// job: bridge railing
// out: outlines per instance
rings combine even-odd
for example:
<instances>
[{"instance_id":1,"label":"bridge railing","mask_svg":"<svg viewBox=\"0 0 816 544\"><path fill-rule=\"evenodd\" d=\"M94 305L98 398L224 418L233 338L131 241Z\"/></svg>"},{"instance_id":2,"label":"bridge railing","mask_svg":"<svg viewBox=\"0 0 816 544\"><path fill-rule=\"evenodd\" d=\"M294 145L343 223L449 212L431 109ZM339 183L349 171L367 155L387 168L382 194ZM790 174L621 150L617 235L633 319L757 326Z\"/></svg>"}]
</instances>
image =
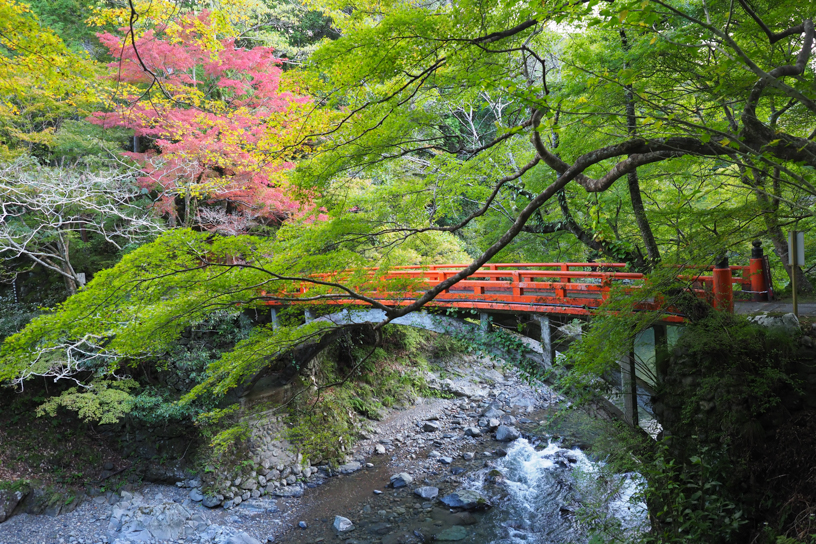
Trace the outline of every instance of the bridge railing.
<instances>
[{"instance_id":1,"label":"bridge railing","mask_svg":"<svg viewBox=\"0 0 816 544\"><path fill-rule=\"evenodd\" d=\"M537 263L503 264L498 263L485 266L438 295L428 306L481 310L530 311L587 315L599 307L608 299L613 285L621 284L636 288L644 281L644 274L618 271L627 265L619 263ZM397 306L416 299L423 292L456 275L465 265L445 265L411 266L393 268L378 275L379 267L362 271L371 277L371 281L357 286L357 291L386 305ZM304 297L319 290L325 292L325 288L304 282L289 296ZM315 274L316 279L341 283L352 277L352 270L338 274ZM361 304L358 300L341 296L319 301L331 305ZM387 280L404 280L398 292L391 292ZM334 295L342 294L337 290L331 290ZM281 304L272 300L269 304Z\"/></svg>"},{"instance_id":2,"label":"bridge railing","mask_svg":"<svg viewBox=\"0 0 816 544\"><path fill-rule=\"evenodd\" d=\"M428 306L469 309L561 313L577 315L589 315L608 299L614 285L623 285L630 289L640 289L646 277L640 273L620 271L628 265L621 263L490 263L442 292ZM353 276L363 274L364 282L356 287L357 291L387 306L399 306L416 299L425 291L458 274L467 264L401 266L387 269L377 267L343 271L336 274L315 274L313 278L338 283L345 283ZM689 282L699 297L708 299L717 307L733 310L733 283L757 297L766 297L772 291L760 251L755 244L750 266L729 266L726 260L714 266L680 267L679 278ZM303 297L309 294L325 293L327 288L304 282L292 290L270 296L269 305L281 305L281 299ZM333 297L311 302L338 305L361 304L359 300L343 295L343 290L329 290ZM657 310L659 304L652 300L643 300L639 309ZM392 292L386 280L405 280Z\"/></svg>"}]
</instances>

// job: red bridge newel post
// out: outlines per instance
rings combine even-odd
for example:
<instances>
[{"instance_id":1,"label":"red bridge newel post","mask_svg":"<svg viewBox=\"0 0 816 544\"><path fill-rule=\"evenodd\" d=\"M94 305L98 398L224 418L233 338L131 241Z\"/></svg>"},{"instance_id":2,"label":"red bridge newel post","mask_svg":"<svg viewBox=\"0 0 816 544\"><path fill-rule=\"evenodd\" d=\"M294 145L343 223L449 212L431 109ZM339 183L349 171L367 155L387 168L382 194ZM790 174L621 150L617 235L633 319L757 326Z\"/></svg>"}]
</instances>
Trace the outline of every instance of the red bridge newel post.
<instances>
[{"instance_id":1,"label":"red bridge newel post","mask_svg":"<svg viewBox=\"0 0 816 544\"><path fill-rule=\"evenodd\" d=\"M764 255L760 240L754 240L750 259L749 268L751 280L752 300L756 302L768 301L768 287L764 272Z\"/></svg>"},{"instance_id":2,"label":"red bridge newel post","mask_svg":"<svg viewBox=\"0 0 816 544\"><path fill-rule=\"evenodd\" d=\"M719 309L723 309L733 313L734 307L732 280L732 272L729 266L727 256L721 256L715 263L713 275L714 306Z\"/></svg>"}]
</instances>

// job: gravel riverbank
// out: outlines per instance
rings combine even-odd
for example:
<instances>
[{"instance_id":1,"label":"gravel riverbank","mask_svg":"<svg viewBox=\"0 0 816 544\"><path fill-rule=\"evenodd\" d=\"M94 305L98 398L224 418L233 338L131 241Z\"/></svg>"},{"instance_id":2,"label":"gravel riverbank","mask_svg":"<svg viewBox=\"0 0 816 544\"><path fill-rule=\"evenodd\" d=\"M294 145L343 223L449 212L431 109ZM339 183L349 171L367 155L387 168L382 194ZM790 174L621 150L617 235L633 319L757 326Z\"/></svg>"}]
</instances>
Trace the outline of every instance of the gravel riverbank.
<instances>
[{"instance_id":1,"label":"gravel riverbank","mask_svg":"<svg viewBox=\"0 0 816 544\"><path fill-rule=\"evenodd\" d=\"M185 482L189 487L147 485L131 492L109 493L86 501L72 512L54 517L19 514L0 525L0 544L98 544L163 543L252 544L268 542L306 543L330 541L389 544L419 542L434 535L461 537L464 525L475 522L477 514L464 511L454 515L438 499L455 490L472 470L503 454L507 444L536 425L538 412L557 400L545 387L534 391L512 372L481 359L468 357L449 363L442 373L429 377L432 387L456 397L448 399L420 399L409 409L392 411L355 445L354 452L336 471L324 466L308 478L302 496L280 497L267 495L251 498L232 508L206 508L197 494L196 482ZM347 532L337 530L337 515L350 521L353 528ZM395 474L403 474L406 486L390 480ZM424 499L413 491L426 487Z\"/></svg>"}]
</instances>

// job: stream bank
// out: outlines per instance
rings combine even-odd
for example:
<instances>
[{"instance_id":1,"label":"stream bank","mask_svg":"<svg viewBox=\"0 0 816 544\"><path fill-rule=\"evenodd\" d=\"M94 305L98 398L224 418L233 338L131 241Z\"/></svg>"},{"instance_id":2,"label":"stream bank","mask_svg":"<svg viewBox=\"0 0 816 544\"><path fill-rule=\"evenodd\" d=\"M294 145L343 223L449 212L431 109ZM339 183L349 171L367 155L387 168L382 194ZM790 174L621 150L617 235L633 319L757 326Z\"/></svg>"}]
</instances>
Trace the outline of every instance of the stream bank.
<instances>
[{"instance_id":1,"label":"stream bank","mask_svg":"<svg viewBox=\"0 0 816 544\"><path fill-rule=\"evenodd\" d=\"M172 542L226 544L251 544L267 542L307 543L337 541L338 533L333 527L337 515L349 519L356 528L342 535L341 541L393 544L428 541L433 538L465 542L487 542L486 538L501 537L492 529L494 512L505 511L509 493L502 485L485 484L484 476L502 463L514 442L532 444L540 422L560 399L547 388L530 388L513 370L501 367L488 360L463 357L429 380L432 386L456 398L423 398L407 409L389 411L357 444L343 465L333 468L323 464L303 482L300 492L286 498L267 493L229 508L206 508L194 480L174 486L152 484L127 491L109 492L84 502L70 513L51 517L21 513L0 525L0 544L30 544ZM478 492L495 505L493 509L452 511L438 500L461 488L472 489L484 485ZM577 463L582 454L559 448L551 452L554 466L559 458L564 470ZM424 500L413 494L416 487L438 488L436 500ZM403 488L388 487L392 475L404 473L413 481ZM568 525L572 507L567 506L556 515ZM499 523L499 529L508 532L515 521L507 519ZM503 441L496 441L496 432L505 435ZM547 443L540 443L538 449L547 450ZM504 478L493 475L496 484Z\"/></svg>"}]
</instances>

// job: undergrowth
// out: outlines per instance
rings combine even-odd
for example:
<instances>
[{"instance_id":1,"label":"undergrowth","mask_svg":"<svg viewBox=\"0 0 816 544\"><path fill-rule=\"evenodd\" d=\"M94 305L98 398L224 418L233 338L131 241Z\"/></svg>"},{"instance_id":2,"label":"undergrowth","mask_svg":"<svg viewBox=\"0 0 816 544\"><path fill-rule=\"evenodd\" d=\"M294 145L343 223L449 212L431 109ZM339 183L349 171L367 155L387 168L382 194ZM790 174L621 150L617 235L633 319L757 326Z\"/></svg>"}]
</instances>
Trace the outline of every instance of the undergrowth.
<instances>
[{"instance_id":1,"label":"undergrowth","mask_svg":"<svg viewBox=\"0 0 816 544\"><path fill-rule=\"evenodd\" d=\"M801 364L796 335L754 325L745 318L711 310L689 323L673 348L652 401L664 429L658 442L619 423L604 423L608 428L593 445L594 454L605 462L605 475L590 480L595 489L578 518L597 535L593 542L694 543L723 544L733 542L775 544L816 541L816 507L816 461L813 416L802 404L807 392L796 371ZM561 384L575 399L586 400L606 391L599 378L624 354L642 315L629 319L596 319L571 351L566 368L571 374ZM601 514L616 492L611 479L624 472L637 472L645 483L632 499L648 505L649 522L641 531L625 531L617 521ZM613 340L617 346L600 347Z\"/></svg>"},{"instance_id":2,"label":"undergrowth","mask_svg":"<svg viewBox=\"0 0 816 544\"><path fill-rule=\"evenodd\" d=\"M418 396L440 395L428 387L424 374L429 370L429 360L463 350L462 346L453 339L409 327L386 326L383 331L381 345L372 351L371 337L348 335L340 340L331 357L327 357L320 370L324 383L338 384L325 389L321 388L300 398L288 407L287 420L289 430L286 437L314 462L339 460L343 458L359 435L363 425L362 418L377 420L383 417L386 408L412 406Z\"/></svg>"}]
</instances>

